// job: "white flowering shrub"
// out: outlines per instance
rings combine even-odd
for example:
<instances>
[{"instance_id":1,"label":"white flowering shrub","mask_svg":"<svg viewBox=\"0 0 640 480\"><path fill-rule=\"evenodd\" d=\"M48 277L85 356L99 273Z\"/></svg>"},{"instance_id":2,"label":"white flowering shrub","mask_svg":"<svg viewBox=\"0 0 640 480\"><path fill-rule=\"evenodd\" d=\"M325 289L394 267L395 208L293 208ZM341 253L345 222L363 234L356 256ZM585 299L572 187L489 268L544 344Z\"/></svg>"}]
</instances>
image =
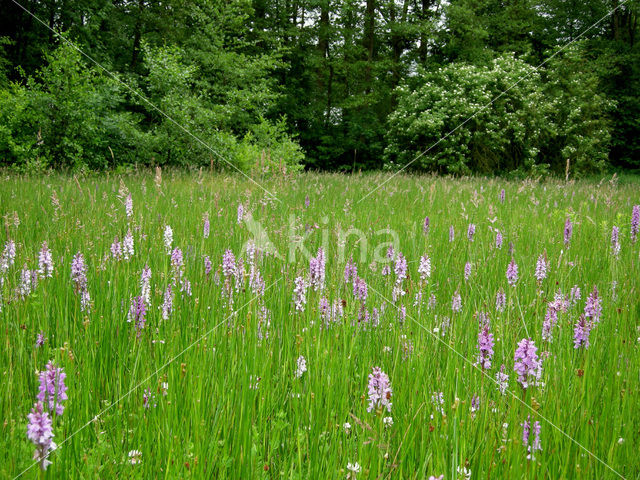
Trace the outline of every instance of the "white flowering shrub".
<instances>
[{"instance_id":1,"label":"white flowering shrub","mask_svg":"<svg viewBox=\"0 0 640 480\"><path fill-rule=\"evenodd\" d=\"M430 72L421 70L407 83L397 88L398 107L390 116L384 165L389 169L397 169L413 161L411 168L446 173L459 174L497 172L516 172L524 175L543 174L550 170L564 173L568 158L573 175L602 170L606 162L610 137L606 113L611 106L608 101L596 94L595 76L578 68L579 53L572 50L559 59L546 65L547 71L540 70L510 55L505 55L495 59L487 66L453 63Z\"/></svg>"}]
</instances>

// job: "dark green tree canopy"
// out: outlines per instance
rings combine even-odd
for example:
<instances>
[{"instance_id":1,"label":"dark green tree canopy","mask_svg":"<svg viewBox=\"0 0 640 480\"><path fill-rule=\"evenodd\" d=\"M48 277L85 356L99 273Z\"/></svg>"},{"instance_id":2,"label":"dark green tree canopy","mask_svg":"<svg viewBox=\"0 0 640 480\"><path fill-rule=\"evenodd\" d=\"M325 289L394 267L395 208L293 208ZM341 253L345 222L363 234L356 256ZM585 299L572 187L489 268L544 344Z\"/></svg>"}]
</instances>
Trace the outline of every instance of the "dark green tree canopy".
<instances>
[{"instance_id":1,"label":"dark green tree canopy","mask_svg":"<svg viewBox=\"0 0 640 480\"><path fill-rule=\"evenodd\" d=\"M221 155L240 168L250 168L268 158L277 165L349 171L399 165L474 113L473 105L510 87L505 78L518 82L520 73L528 77L480 118L494 121L483 130L476 118L471 134L455 136L455 155L445 155L445 147L426 154L414 167L447 172L503 172L532 169L561 173L569 160L578 173L613 168L640 169L640 49L637 40L640 1L594 0L571 2L556 0L447 0L65 0L21 0L21 4L41 20L42 24L10 0L0 5L0 163L13 166L110 168L122 164L224 165ZM62 41L58 32L114 75L114 79ZM508 58L516 66L508 76L498 67ZM457 103L450 94L455 85L462 89ZM130 88L146 98L163 113L131 93ZM515 129L514 115L528 123ZM540 104L532 105L532 95L540 95ZM479 81L483 92L471 88Z\"/></svg>"}]
</instances>

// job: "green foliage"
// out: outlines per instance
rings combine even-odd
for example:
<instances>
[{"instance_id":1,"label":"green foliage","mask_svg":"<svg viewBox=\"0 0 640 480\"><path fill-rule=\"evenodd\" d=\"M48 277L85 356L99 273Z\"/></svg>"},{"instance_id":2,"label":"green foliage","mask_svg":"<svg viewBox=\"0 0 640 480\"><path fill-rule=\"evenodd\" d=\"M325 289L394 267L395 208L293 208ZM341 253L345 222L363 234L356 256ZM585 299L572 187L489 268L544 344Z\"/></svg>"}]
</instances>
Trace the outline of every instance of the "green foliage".
<instances>
[{"instance_id":1,"label":"green foliage","mask_svg":"<svg viewBox=\"0 0 640 480\"><path fill-rule=\"evenodd\" d=\"M0 161L14 166L96 168L141 164L186 165L234 165L249 169L261 161L263 148L244 138L264 121L274 125L286 118L287 143L294 135L305 153L304 163L308 168L353 171L381 168L386 159L414 147L389 144L388 126L403 113L396 111L406 86L413 92L427 76L446 68L477 69L482 92L470 91L451 116L461 122L476 114L464 127L474 129L473 141L456 150L456 158L428 168L443 171L500 171L522 176L535 171L563 174L568 159L572 175L607 168L640 169L640 41L640 0L611 5L601 0L570 2L558 0L301 0L284 2L271 0L166 0L161 2L93 0L41 0L25 5L45 23L38 22L12 2L0 2L0 18L10 19L0 32L0 96L4 110L0 115ZM75 44L176 120L176 124L85 61L72 75L86 79L65 89L47 82L61 72L42 72L61 44L57 32L64 32ZM507 83L497 76L504 55L518 59L515 69L505 79L517 81L517 73L542 64L541 70L502 98L516 103L498 106L491 112L478 112L473 107ZM80 110L94 103L101 104L95 115L106 115L102 121L89 114L87 133L104 135L93 143L77 129L63 133L51 125L79 124L77 117L60 105L46 109L51 100ZM515 112L521 103L541 93L551 98ZM505 114L482 134L478 121ZM443 110L438 113L446 127L456 127ZM48 136L42 145L36 135L42 124ZM564 50L568 42L582 43L574 52ZM37 101L35 91L47 92L51 98ZM467 148L474 159L457 158ZM289 163L297 163L298 154L291 149ZM494 77L481 79L483 69ZM433 81L442 88L446 81Z\"/></svg>"},{"instance_id":2,"label":"green foliage","mask_svg":"<svg viewBox=\"0 0 640 480\"><path fill-rule=\"evenodd\" d=\"M489 33L478 10L477 2L464 0L451 2L447 7L447 28L439 33L448 36L445 49L445 53L448 58L464 61L480 62L484 63L491 59L493 52L487 48L486 44Z\"/></svg>"},{"instance_id":3,"label":"green foliage","mask_svg":"<svg viewBox=\"0 0 640 480\"><path fill-rule=\"evenodd\" d=\"M585 56L582 44L574 44L550 61L545 72L548 80L543 86L544 96L550 104L547 116L551 132L548 140L542 148L542 157L557 171L563 171L568 160L571 174L578 175L602 172L607 167L612 128L610 117L617 103L599 91L599 78Z\"/></svg>"},{"instance_id":4,"label":"green foliage","mask_svg":"<svg viewBox=\"0 0 640 480\"><path fill-rule=\"evenodd\" d=\"M198 75L195 81L197 91L205 98L213 112L217 117L217 125L242 136L263 117L272 112L275 103L280 95L273 73L277 68L283 68L278 45L272 45L268 48L259 49L255 47L249 27L253 11L250 0L225 1L198 0L190 3L186 8L187 21L197 33L186 39L181 46L184 52L185 63L198 66Z\"/></svg>"},{"instance_id":5,"label":"green foliage","mask_svg":"<svg viewBox=\"0 0 640 480\"><path fill-rule=\"evenodd\" d=\"M142 102L152 123L152 155L155 161L161 164L206 166L212 163L224 169L231 164L238 169L247 170L260 163L265 151L275 160L296 168L300 165L304 157L299 146L286 132L284 119L272 123L260 116L255 123L245 120L243 127L238 130L247 132L241 141L236 140L230 125L230 119L234 110L223 112L220 105L216 105L199 93L199 84L194 80L198 69L183 62L184 51L176 47L150 47L146 44L143 48L145 66L148 70L146 88L150 99L155 108L148 103Z\"/></svg>"},{"instance_id":6,"label":"green foliage","mask_svg":"<svg viewBox=\"0 0 640 480\"><path fill-rule=\"evenodd\" d=\"M237 158L244 159L243 164L253 165L259 169L261 173L273 172L285 168L291 171L299 171L302 167L302 163L304 159L304 153L299 144L286 133L286 118L282 117L277 122L273 123L262 118L260 122L252 127L251 131L247 133L236 149ZM257 158L261 159L256 163Z\"/></svg>"},{"instance_id":7,"label":"green foliage","mask_svg":"<svg viewBox=\"0 0 640 480\"><path fill-rule=\"evenodd\" d=\"M638 42L630 45L621 41L613 42L598 42L590 47L588 60L596 69L600 84L602 94L616 101L616 108L614 113L611 117L612 125L612 136L610 158L611 164L616 167L621 168L640 170L640 104L640 98L637 94L640 89L640 46Z\"/></svg>"},{"instance_id":8,"label":"green foliage","mask_svg":"<svg viewBox=\"0 0 640 480\"><path fill-rule=\"evenodd\" d=\"M33 76L0 91L0 155L4 162L30 171L54 168L97 170L135 163L190 166L208 166L212 164L225 169L230 163L237 168L247 170L260 160L262 150L269 150L277 160L296 168L303 158L300 148L286 133L284 121L270 122L261 117L253 124L244 126L248 136L239 142L229 127L225 114L197 93L195 77L198 69L183 62L184 52L176 46L158 47L142 46L146 74L142 79L138 95L133 94L114 78L85 63L80 53L66 42L46 57L47 64Z\"/></svg>"},{"instance_id":9,"label":"green foliage","mask_svg":"<svg viewBox=\"0 0 640 480\"><path fill-rule=\"evenodd\" d=\"M575 174L596 171L603 169L609 138L608 124L604 116L611 104L596 93L596 78L588 72L577 72L575 63L579 61L578 53L574 50L555 63L546 83L534 67L510 55L499 56L487 68L464 63L453 63L432 72L420 71L416 78L411 79L416 88L406 84L397 89L398 107L390 116L385 157L388 168L396 168L412 162L412 168L456 174L520 171L525 174L539 174L551 169L559 172L569 158Z\"/></svg>"},{"instance_id":10,"label":"green foliage","mask_svg":"<svg viewBox=\"0 0 640 480\"><path fill-rule=\"evenodd\" d=\"M4 161L29 169L58 168L80 168L101 169L118 162L128 162L138 160L131 153L140 135L136 129L134 115L117 110L123 99L120 85L113 79L85 66L80 53L63 41L58 49L46 56L47 63L34 76L27 78L23 84L14 83L0 96L0 154Z\"/></svg>"},{"instance_id":11,"label":"green foliage","mask_svg":"<svg viewBox=\"0 0 640 480\"><path fill-rule=\"evenodd\" d=\"M10 62L7 58L5 50L7 46L11 45L10 39L6 37L0 37L0 88L6 88L8 84L8 79L7 74L10 67Z\"/></svg>"},{"instance_id":12,"label":"green foliage","mask_svg":"<svg viewBox=\"0 0 640 480\"><path fill-rule=\"evenodd\" d=\"M151 141L149 146L154 163L180 165L209 165L215 152L230 141L226 136L216 134L216 117L195 92L194 81L195 68L183 63L183 53L178 47L172 46L154 48L143 45L144 64L148 72L143 78L146 92L151 103L135 98L139 105L144 108L150 125Z\"/></svg>"}]
</instances>

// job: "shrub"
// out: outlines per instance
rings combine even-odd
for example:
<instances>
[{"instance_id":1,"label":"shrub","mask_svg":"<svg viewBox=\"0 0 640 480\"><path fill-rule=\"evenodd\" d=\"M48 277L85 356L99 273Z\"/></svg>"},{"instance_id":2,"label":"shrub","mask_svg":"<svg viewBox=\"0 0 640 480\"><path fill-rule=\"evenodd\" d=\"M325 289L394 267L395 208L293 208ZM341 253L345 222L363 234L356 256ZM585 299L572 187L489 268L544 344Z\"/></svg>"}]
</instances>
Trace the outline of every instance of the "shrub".
<instances>
[{"instance_id":1,"label":"shrub","mask_svg":"<svg viewBox=\"0 0 640 480\"><path fill-rule=\"evenodd\" d=\"M552 64L544 79L534 67L510 55L498 57L487 67L461 63L453 63L432 72L421 71L411 80L413 87L406 83L397 89L398 107L390 116L385 159L388 168L399 168L413 161L411 168L457 174L500 172L519 172L525 174L539 174L548 171L564 171L566 160L570 159L574 174L601 170L605 164L609 139L606 111L612 105L596 94L595 76L589 72L573 70L571 65L580 54L574 49Z\"/></svg>"},{"instance_id":2,"label":"shrub","mask_svg":"<svg viewBox=\"0 0 640 480\"><path fill-rule=\"evenodd\" d=\"M141 139L134 116L118 110L123 98L120 85L113 79L87 67L76 50L63 42L58 48L46 56L47 64L38 71L36 76L27 78L23 83L14 83L0 93L0 155L5 162L29 169L54 168L79 168L102 169L119 162L135 161L133 146Z\"/></svg>"},{"instance_id":3,"label":"shrub","mask_svg":"<svg viewBox=\"0 0 640 480\"><path fill-rule=\"evenodd\" d=\"M98 170L125 165L150 164L199 167L213 164L220 168L228 168L230 164L241 170L249 170L261 160L263 150L277 163L282 161L290 167L299 168L303 158L301 147L286 133L284 119L273 123L259 117L240 141L226 126L228 119L222 118L223 112L198 94L194 79L196 68L182 63L182 51L176 47L143 47L145 63L148 73L137 88L148 101L132 93L117 80L84 63L80 53L63 41L60 46L46 57L47 64L34 76L0 89L0 162L30 171L49 169ZM128 83L135 83L135 78L129 78Z\"/></svg>"}]
</instances>

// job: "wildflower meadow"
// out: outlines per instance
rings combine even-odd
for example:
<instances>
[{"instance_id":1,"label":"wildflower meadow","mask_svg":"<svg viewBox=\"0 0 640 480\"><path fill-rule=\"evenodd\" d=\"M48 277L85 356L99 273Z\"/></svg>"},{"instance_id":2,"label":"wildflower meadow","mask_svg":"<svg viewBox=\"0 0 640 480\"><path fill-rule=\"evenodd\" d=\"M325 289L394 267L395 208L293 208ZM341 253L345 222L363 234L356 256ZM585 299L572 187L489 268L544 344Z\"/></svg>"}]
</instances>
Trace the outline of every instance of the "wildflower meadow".
<instances>
[{"instance_id":1,"label":"wildflower meadow","mask_svg":"<svg viewBox=\"0 0 640 480\"><path fill-rule=\"evenodd\" d=\"M3 224L0 235L0 391L0 478L459 479L640 478L640 189L634 179L611 177L601 181L516 181L375 173L355 175L301 173L254 177L158 169L120 176L113 174L23 176L5 173L0 179L0 204Z\"/></svg>"}]
</instances>

